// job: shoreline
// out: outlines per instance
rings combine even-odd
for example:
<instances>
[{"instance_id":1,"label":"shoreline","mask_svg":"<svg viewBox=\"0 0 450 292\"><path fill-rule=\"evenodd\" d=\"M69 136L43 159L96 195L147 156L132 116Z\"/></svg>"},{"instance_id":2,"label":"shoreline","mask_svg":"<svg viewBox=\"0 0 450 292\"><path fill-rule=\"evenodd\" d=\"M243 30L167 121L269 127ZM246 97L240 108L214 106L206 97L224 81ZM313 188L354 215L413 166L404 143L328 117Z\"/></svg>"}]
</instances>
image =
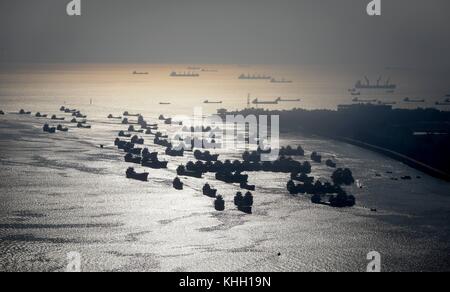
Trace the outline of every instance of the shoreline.
<instances>
[{"instance_id":1,"label":"shoreline","mask_svg":"<svg viewBox=\"0 0 450 292\"><path fill-rule=\"evenodd\" d=\"M378 153L382 154L388 157L403 163L413 168L431 176L445 181L450 182L450 175L447 174L437 169L423 163L412 158L391 150L385 148L370 144L360 141L348 138L342 137L329 137L329 138L356 146L365 149Z\"/></svg>"}]
</instances>

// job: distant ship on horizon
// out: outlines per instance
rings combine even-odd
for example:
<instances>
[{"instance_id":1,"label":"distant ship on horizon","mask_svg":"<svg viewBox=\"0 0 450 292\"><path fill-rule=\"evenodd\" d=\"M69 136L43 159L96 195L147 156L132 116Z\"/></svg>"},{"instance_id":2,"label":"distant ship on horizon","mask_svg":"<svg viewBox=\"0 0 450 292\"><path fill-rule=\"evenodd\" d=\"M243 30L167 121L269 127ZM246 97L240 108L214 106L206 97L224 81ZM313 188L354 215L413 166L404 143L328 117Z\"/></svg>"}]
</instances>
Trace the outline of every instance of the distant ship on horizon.
<instances>
[{"instance_id":1,"label":"distant ship on horizon","mask_svg":"<svg viewBox=\"0 0 450 292\"><path fill-rule=\"evenodd\" d=\"M256 74L250 75L251 74L244 75L246 74L241 74L238 79L243 80L271 80L272 78L271 76L265 75Z\"/></svg>"},{"instance_id":2,"label":"distant ship on horizon","mask_svg":"<svg viewBox=\"0 0 450 292\"><path fill-rule=\"evenodd\" d=\"M218 70L214 69L201 69L201 72L218 72Z\"/></svg>"},{"instance_id":3,"label":"distant ship on horizon","mask_svg":"<svg viewBox=\"0 0 450 292\"><path fill-rule=\"evenodd\" d=\"M408 98L406 98L403 100L404 102L415 103L424 103L425 101L425 99L413 99L406 97Z\"/></svg>"},{"instance_id":4,"label":"distant ship on horizon","mask_svg":"<svg viewBox=\"0 0 450 292\"><path fill-rule=\"evenodd\" d=\"M173 71L170 75L170 77L198 77L201 76L197 73L189 72L186 73L186 72L181 73Z\"/></svg>"},{"instance_id":5,"label":"distant ship on horizon","mask_svg":"<svg viewBox=\"0 0 450 292\"><path fill-rule=\"evenodd\" d=\"M279 98L279 102L299 102L302 100L298 98L299 99L287 99Z\"/></svg>"},{"instance_id":6,"label":"distant ship on horizon","mask_svg":"<svg viewBox=\"0 0 450 292\"><path fill-rule=\"evenodd\" d=\"M146 72L143 72L133 71L133 73L131 74L136 75L147 75L150 73Z\"/></svg>"},{"instance_id":7,"label":"distant ship on horizon","mask_svg":"<svg viewBox=\"0 0 450 292\"><path fill-rule=\"evenodd\" d=\"M293 83L293 81L291 80L287 80L283 78L278 80L274 78L273 78L269 81L272 83Z\"/></svg>"},{"instance_id":8,"label":"distant ship on horizon","mask_svg":"<svg viewBox=\"0 0 450 292\"><path fill-rule=\"evenodd\" d=\"M202 103L207 104L221 104L224 102L222 101L212 101L206 100Z\"/></svg>"},{"instance_id":9,"label":"distant ship on horizon","mask_svg":"<svg viewBox=\"0 0 450 292\"><path fill-rule=\"evenodd\" d=\"M360 102L371 103L379 101L376 99L361 99L357 97L356 97L351 100L354 102Z\"/></svg>"},{"instance_id":10,"label":"distant ship on horizon","mask_svg":"<svg viewBox=\"0 0 450 292\"><path fill-rule=\"evenodd\" d=\"M380 84L381 82L381 77L378 79L376 85L372 84L370 84L370 80L366 77L365 78L366 83L364 85L361 80L358 80L355 85L355 89L379 89L390 90L394 90L398 87L397 86L396 84L391 84L390 82L390 78L388 78L386 82L384 84Z\"/></svg>"},{"instance_id":11,"label":"distant ship on horizon","mask_svg":"<svg viewBox=\"0 0 450 292\"><path fill-rule=\"evenodd\" d=\"M252 103L257 105L258 104L274 105L278 104L281 100L280 96L279 98L278 98L274 101L259 101L257 98L252 101Z\"/></svg>"}]
</instances>

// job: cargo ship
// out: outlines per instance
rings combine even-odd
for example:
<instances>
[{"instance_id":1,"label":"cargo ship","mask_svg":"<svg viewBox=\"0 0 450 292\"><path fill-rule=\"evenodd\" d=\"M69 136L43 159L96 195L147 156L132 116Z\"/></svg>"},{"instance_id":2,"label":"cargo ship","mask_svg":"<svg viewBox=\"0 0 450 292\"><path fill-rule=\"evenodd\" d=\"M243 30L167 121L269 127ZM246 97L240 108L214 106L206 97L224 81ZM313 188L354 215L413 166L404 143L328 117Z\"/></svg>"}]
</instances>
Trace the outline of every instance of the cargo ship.
<instances>
[{"instance_id":1,"label":"cargo ship","mask_svg":"<svg viewBox=\"0 0 450 292\"><path fill-rule=\"evenodd\" d=\"M425 99L413 99L406 97L408 98L406 98L403 100L404 102L415 103L424 103L425 101Z\"/></svg>"},{"instance_id":2,"label":"cargo ship","mask_svg":"<svg viewBox=\"0 0 450 292\"><path fill-rule=\"evenodd\" d=\"M270 82L273 83L282 83L280 84L287 83L293 83L293 81L291 80L287 80L283 78L279 80L278 80L274 78L272 78Z\"/></svg>"},{"instance_id":3,"label":"cargo ship","mask_svg":"<svg viewBox=\"0 0 450 292\"><path fill-rule=\"evenodd\" d=\"M278 104L281 100L281 98L278 98L274 101L260 101L257 99L255 99L251 102L256 105L261 104L270 105L274 105Z\"/></svg>"},{"instance_id":4,"label":"cargo ship","mask_svg":"<svg viewBox=\"0 0 450 292\"><path fill-rule=\"evenodd\" d=\"M272 78L271 76L255 74L251 75L250 74L244 75L246 74L241 74L238 79L243 80L271 80Z\"/></svg>"},{"instance_id":5,"label":"cargo ship","mask_svg":"<svg viewBox=\"0 0 450 292\"><path fill-rule=\"evenodd\" d=\"M131 74L136 75L147 75L150 73L146 72L143 72L133 71L133 73Z\"/></svg>"},{"instance_id":6,"label":"cargo ship","mask_svg":"<svg viewBox=\"0 0 450 292\"><path fill-rule=\"evenodd\" d=\"M206 100L202 103L207 104L221 104L224 102L220 101L212 101Z\"/></svg>"},{"instance_id":7,"label":"cargo ship","mask_svg":"<svg viewBox=\"0 0 450 292\"><path fill-rule=\"evenodd\" d=\"M281 98L280 97L279 102L299 102L302 100L300 99L285 99Z\"/></svg>"},{"instance_id":8,"label":"cargo ship","mask_svg":"<svg viewBox=\"0 0 450 292\"><path fill-rule=\"evenodd\" d=\"M364 85L363 82L360 80L358 80L355 85L355 89L374 89L391 90L395 90L397 87L397 85L393 84L390 83L390 79L389 79L383 84L381 84L381 77L378 79L376 84L370 84L370 80L366 77L365 78L366 83Z\"/></svg>"},{"instance_id":9,"label":"cargo ship","mask_svg":"<svg viewBox=\"0 0 450 292\"><path fill-rule=\"evenodd\" d=\"M201 76L197 73L189 72L186 73L186 72L181 73L173 71L170 75L170 77L198 77Z\"/></svg>"}]
</instances>

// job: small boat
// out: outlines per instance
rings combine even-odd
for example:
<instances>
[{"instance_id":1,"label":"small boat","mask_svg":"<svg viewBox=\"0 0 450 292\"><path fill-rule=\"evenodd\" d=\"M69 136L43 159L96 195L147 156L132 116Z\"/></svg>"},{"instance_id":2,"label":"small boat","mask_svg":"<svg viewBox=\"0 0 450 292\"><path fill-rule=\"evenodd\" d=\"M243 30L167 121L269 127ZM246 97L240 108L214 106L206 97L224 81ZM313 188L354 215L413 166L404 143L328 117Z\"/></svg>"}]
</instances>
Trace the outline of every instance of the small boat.
<instances>
[{"instance_id":1,"label":"small boat","mask_svg":"<svg viewBox=\"0 0 450 292\"><path fill-rule=\"evenodd\" d=\"M361 94L361 92L351 92L351 95L354 96L360 96Z\"/></svg>"},{"instance_id":2,"label":"small boat","mask_svg":"<svg viewBox=\"0 0 450 292\"><path fill-rule=\"evenodd\" d=\"M207 183L208 184L205 184L202 190L203 190L203 195L213 198L215 198L217 193L217 189L210 188L212 187Z\"/></svg>"},{"instance_id":3,"label":"small boat","mask_svg":"<svg viewBox=\"0 0 450 292\"><path fill-rule=\"evenodd\" d=\"M167 102L161 102L158 104L163 105L171 105L171 103Z\"/></svg>"},{"instance_id":4,"label":"small boat","mask_svg":"<svg viewBox=\"0 0 450 292\"><path fill-rule=\"evenodd\" d=\"M248 182L248 175L244 175L239 172L232 173L230 172L218 172L215 177L216 177L217 180L222 181L226 183L244 183Z\"/></svg>"},{"instance_id":5,"label":"small boat","mask_svg":"<svg viewBox=\"0 0 450 292\"><path fill-rule=\"evenodd\" d=\"M144 143L144 139L142 138L140 138L136 135L131 138L131 143L136 144L143 145Z\"/></svg>"},{"instance_id":6,"label":"small boat","mask_svg":"<svg viewBox=\"0 0 450 292\"><path fill-rule=\"evenodd\" d=\"M145 131L142 129L138 130L137 131L133 125L130 125L128 129L128 132L131 132L142 133Z\"/></svg>"},{"instance_id":7,"label":"small boat","mask_svg":"<svg viewBox=\"0 0 450 292\"><path fill-rule=\"evenodd\" d=\"M107 118L110 119L122 119L122 117L116 117L111 114L109 114Z\"/></svg>"},{"instance_id":8,"label":"small boat","mask_svg":"<svg viewBox=\"0 0 450 292\"><path fill-rule=\"evenodd\" d=\"M130 163L141 164L141 160L142 160L140 156L134 156L133 154L129 153L127 153L124 157L125 162Z\"/></svg>"},{"instance_id":9,"label":"small boat","mask_svg":"<svg viewBox=\"0 0 450 292\"><path fill-rule=\"evenodd\" d=\"M245 213L250 214L252 213L252 207L254 202L253 195L249 192L246 193L244 197L241 192L238 192L235 197L234 200L234 204L239 208L237 209Z\"/></svg>"},{"instance_id":10,"label":"small boat","mask_svg":"<svg viewBox=\"0 0 450 292\"><path fill-rule=\"evenodd\" d=\"M70 123L79 124L77 123L85 124L88 122L85 120L79 121L75 118L73 118L70 122Z\"/></svg>"},{"instance_id":11,"label":"small boat","mask_svg":"<svg viewBox=\"0 0 450 292\"><path fill-rule=\"evenodd\" d=\"M216 198L215 203L214 201L214 206L217 211L224 211L225 209L225 202L222 196L220 195L219 194Z\"/></svg>"},{"instance_id":12,"label":"small boat","mask_svg":"<svg viewBox=\"0 0 450 292\"><path fill-rule=\"evenodd\" d=\"M171 143L168 141L164 139L160 139L157 135L154 140L154 144L157 145L162 146L168 148L172 148L172 143Z\"/></svg>"},{"instance_id":13,"label":"small boat","mask_svg":"<svg viewBox=\"0 0 450 292\"><path fill-rule=\"evenodd\" d=\"M131 74L136 75L147 75L150 73L146 72L143 72L133 71L133 73Z\"/></svg>"},{"instance_id":14,"label":"small boat","mask_svg":"<svg viewBox=\"0 0 450 292\"><path fill-rule=\"evenodd\" d=\"M56 129L55 127L51 127L47 124L46 123L43 127L43 131L45 132L52 133L56 133Z\"/></svg>"},{"instance_id":15,"label":"small boat","mask_svg":"<svg viewBox=\"0 0 450 292\"><path fill-rule=\"evenodd\" d=\"M202 178L203 174L203 173L199 171L187 170L186 171L186 167L184 165L180 165L177 169L177 175L182 176L187 176L197 178Z\"/></svg>"},{"instance_id":16,"label":"small boat","mask_svg":"<svg viewBox=\"0 0 450 292\"><path fill-rule=\"evenodd\" d=\"M337 166L335 162L334 163L331 159L327 159L329 160L326 160L326 165L331 168L336 168L336 166Z\"/></svg>"},{"instance_id":17,"label":"small boat","mask_svg":"<svg viewBox=\"0 0 450 292\"><path fill-rule=\"evenodd\" d=\"M124 149L125 151L126 152L133 155L141 155L142 152L142 148L140 148L128 147Z\"/></svg>"},{"instance_id":18,"label":"small boat","mask_svg":"<svg viewBox=\"0 0 450 292\"><path fill-rule=\"evenodd\" d=\"M212 155L209 151L205 151L204 153L199 150L197 150L194 152L194 156L197 160L208 161L217 161L219 157L219 155L218 154Z\"/></svg>"},{"instance_id":19,"label":"small boat","mask_svg":"<svg viewBox=\"0 0 450 292\"><path fill-rule=\"evenodd\" d=\"M148 167L154 169L163 169L167 168L168 162L166 161L160 161L156 159L144 158L142 158L141 165L144 167Z\"/></svg>"},{"instance_id":20,"label":"small boat","mask_svg":"<svg viewBox=\"0 0 450 292\"><path fill-rule=\"evenodd\" d=\"M303 148L299 145L295 150L292 146L282 147L281 148L278 153L282 156L304 156L305 154L305 152ZM263 154L270 154L272 151L272 149L269 149L263 150L260 148L258 148L257 152Z\"/></svg>"},{"instance_id":21,"label":"small boat","mask_svg":"<svg viewBox=\"0 0 450 292\"><path fill-rule=\"evenodd\" d=\"M134 117L138 117L142 115L138 114L131 114L127 111L126 110L123 114L123 116Z\"/></svg>"},{"instance_id":22,"label":"small boat","mask_svg":"<svg viewBox=\"0 0 450 292\"><path fill-rule=\"evenodd\" d=\"M45 118L49 115L45 114L44 115L39 112L37 112L35 116L35 117L40 118Z\"/></svg>"},{"instance_id":23,"label":"small boat","mask_svg":"<svg viewBox=\"0 0 450 292\"><path fill-rule=\"evenodd\" d=\"M19 114L24 115L29 115L32 113L30 111L26 111L22 109L19 111Z\"/></svg>"},{"instance_id":24,"label":"small boat","mask_svg":"<svg viewBox=\"0 0 450 292\"><path fill-rule=\"evenodd\" d=\"M184 155L184 149L179 149L181 150L174 149L170 147L168 147L167 149L166 147L165 153L166 155L174 157L183 157Z\"/></svg>"},{"instance_id":25,"label":"small boat","mask_svg":"<svg viewBox=\"0 0 450 292\"><path fill-rule=\"evenodd\" d=\"M5 113L4 112L0 110L0 115L5 115Z\"/></svg>"},{"instance_id":26,"label":"small boat","mask_svg":"<svg viewBox=\"0 0 450 292\"><path fill-rule=\"evenodd\" d=\"M60 109L60 111L65 112L65 108L66 110L65 106L61 106Z\"/></svg>"},{"instance_id":27,"label":"small boat","mask_svg":"<svg viewBox=\"0 0 450 292\"><path fill-rule=\"evenodd\" d=\"M51 120L57 120L62 121L66 119L63 117L59 118L55 115L54 114L51 118Z\"/></svg>"},{"instance_id":28,"label":"small boat","mask_svg":"<svg viewBox=\"0 0 450 292\"><path fill-rule=\"evenodd\" d=\"M74 113L73 116L75 116L77 118L83 118L83 119L87 118L87 116L80 113Z\"/></svg>"},{"instance_id":29,"label":"small boat","mask_svg":"<svg viewBox=\"0 0 450 292\"><path fill-rule=\"evenodd\" d=\"M317 163L321 163L322 161L322 156L317 153L318 152L313 152L311 155L311 160Z\"/></svg>"},{"instance_id":30,"label":"small boat","mask_svg":"<svg viewBox=\"0 0 450 292\"><path fill-rule=\"evenodd\" d=\"M335 207L341 208L344 207L352 207L356 204L356 200L354 196L352 195L348 195L344 193L340 194L336 195L338 196L331 196L329 200L330 206Z\"/></svg>"},{"instance_id":31,"label":"small boat","mask_svg":"<svg viewBox=\"0 0 450 292\"><path fill-rule=\"evenodd\" d=\"M173 187L177 190L183 190L184 186L183 182L181 181L179 177L176 177L173 181Z\"/></svg>"},{"instance_id":32,"label":"small boat","mask_svg":"<svg viewBox=\"0 0 450 292\"><path fill-rule=\"evenodd\" d=\"M91 129L93 127L90 125L84 125L84 124L80 122L77 124L77 128L87 129Z\"/></svg>"},{"instance_id":33,"label":"small boat","mask_svg":"<svg viewBox=\"0 0 450 292\"><path fill-rule=\"evenodd\" d=\"M57 128L58 131L64 132L68 132L70 130L68 128L64 128L62 125L58 125Z\"/></svg>"},{"instance_id":34,"label":"small boat","mask_svg":"<svg viewBox=\"0 0 450 292\"><path fill-rule=\"evenodd\" d=\"M254 185L250 185L246 182L241 182L240 184L240 188L243 189L250 191L254 191L256 190L256 186Z\"/></svg>"},{"instance_id":35,"label":"small boat","mask_svg":"<svg viewBox=\"0 0 450 292\"><path fill-rule=\"evenodd\" d=\"M132 179L142 181L148 181L148 177L149 173L136 173L134 168L133 167L129 167L126 172L126 176L128 179Z\"/></svg>"},{"instance_id":36,"label":"small boat","mask_svg":"<svg viewBox=\"0 0 450 292\"><path fill-rule=\"evenodd\" d=\"M120 131L118 134L119 137L122 137L131 138L132 134L128 133L123 132L125 131Z\"/></svg>"}]
</instances>

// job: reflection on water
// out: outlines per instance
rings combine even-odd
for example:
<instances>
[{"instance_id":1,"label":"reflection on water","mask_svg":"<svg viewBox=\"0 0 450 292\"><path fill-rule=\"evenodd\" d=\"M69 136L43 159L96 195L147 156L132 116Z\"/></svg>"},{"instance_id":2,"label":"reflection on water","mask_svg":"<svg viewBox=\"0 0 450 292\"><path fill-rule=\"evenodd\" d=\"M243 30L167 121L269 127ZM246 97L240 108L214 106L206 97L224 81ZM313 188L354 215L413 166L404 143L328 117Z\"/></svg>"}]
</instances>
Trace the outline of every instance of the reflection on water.
<instances>
[{"instance_id":1,"label":"reflection on water","mask_svg":"<svg viewBox=\"0 0 450 292\"><path fill-rule=\"evenodd\" d=\"M84 67L69 72L52 65L44 74L23 69L1 76L1 97L3 110L16 111L21 108L58 115L61 104L78 108L88 115L93 130L71 128L69 132L48 136L42 132L43 119L9 114L0 118L0 270L33 270L58 271L66 269L66 252L77 251L81 253L83 270L100 271L366 271L366 253L376 249L382 256L383 270L449 270L450 184L424 175L400 163L354 146L309 136L282 136L281 145L302 145L308 157L313 150L322 153L324 161L330 157L341 167L349 167L364 187L348 189L357 199L357 207L348 209L336 209L311 204L309 197L287 195L286 186L289 174L250 173L249 184L255 185L253 215L247 215L235 209L233 199L238 187L216 181L210 173L202 179L184 178L184 191L173 191L172 183L177 165L193 159L192 154L179 158L164 157L163 148L148 144L170 162L167 170L150 170L150 181L146 183L127 180L124 174L128 165L112 144L117 132L124 129L120 122L106 119L107 114L119 115L125 110L142 113L149 122L156 122L159 115L191 114L194 105L206 99L224 99L224 105L205 105L205 112L212 112L219 106L232 108L245 106L247 92L267 99L281 95L287 98L302 97L301 107L330 107L342 101L335 85L342 82L341 88L353 83L355 78L342 76L331 82L327 75L311 70L303 77L280 69L278 76L294 80L293 84L272 85L237 81L238 73L277 73L276 69L223 66L210 67L218 70L196 80L171 80L167 74L172 70L183 71L181 66L151 66L95 67L95 74ZM225 212L215 212L212 200L202 195L201 189L207 181L225 198ZM323 164L313 164L313 176L329 180L332 170ZM228 150L221 154L221 159L238 159L241 152ZM406 182L390 180L406 175L422 178ZM149 75L135 76L130 73L134 71L149 71ZM331 95L320 100L317 96L328 91ZM161 101L173 102L173 106L157 105ZM171 126L162 126L163 131L169 131ZM88 105L92 97L94 105Z\"/></svg>"}]
</instances>

